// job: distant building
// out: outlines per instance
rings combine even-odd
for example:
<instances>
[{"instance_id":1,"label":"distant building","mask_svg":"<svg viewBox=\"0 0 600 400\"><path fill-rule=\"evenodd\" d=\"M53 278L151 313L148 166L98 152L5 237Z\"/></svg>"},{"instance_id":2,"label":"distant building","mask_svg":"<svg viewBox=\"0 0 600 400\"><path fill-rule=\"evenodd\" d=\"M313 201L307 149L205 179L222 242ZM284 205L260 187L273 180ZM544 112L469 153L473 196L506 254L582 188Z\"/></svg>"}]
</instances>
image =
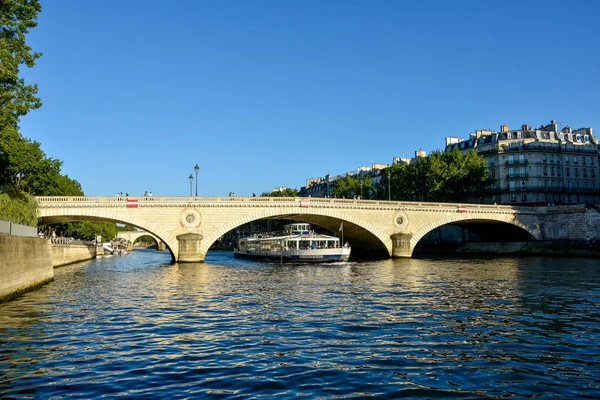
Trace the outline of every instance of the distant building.
<instances>
[{"instance_id":1,"label":"distant building","mask_svg":"<svg viewBox=\"0 0 600 400\"><path fill-rule=\"evenodd\" d=\"M311 178L306 179L306 186L302 187L299 194L301 196L322 197L330 197L334 182L339 179L349 176L354 176L361 179L369 176L373 184L374 184L380 181L382 176L382 171L391 166L392 165L407 164L413 162L415 159L400 157L394 157L391 164L379 163L373 163L369 166L362 166L354 171L349 171L341 175L332 176L328 173L325 177ZM420 148L418 151L415 151L415 158L420 157L426 157L426 152Z\"/></svg>"},{"instance_id":2,"label":"distant building","mask_svg":"<svg viewBox=\"0 0 600 400\"><path fill-rule=\"evenodd\" d=\"M550 124L533 129L528 125L522 125L521 129L512 130L506 125L500 126L500 131L478 130L470 134L469 139L461 140L455 137L446 137L446 150L458 149L462 151L473 149L480 153L487 162L490 176L494 180L489 191L481 200L488 203L538 205L552 203L575 203L598 202L600 194L599 140L593 135L592 127L574 130L567 126L559 131L558 124L552 120Z\"/></svg>"}]
</instances>

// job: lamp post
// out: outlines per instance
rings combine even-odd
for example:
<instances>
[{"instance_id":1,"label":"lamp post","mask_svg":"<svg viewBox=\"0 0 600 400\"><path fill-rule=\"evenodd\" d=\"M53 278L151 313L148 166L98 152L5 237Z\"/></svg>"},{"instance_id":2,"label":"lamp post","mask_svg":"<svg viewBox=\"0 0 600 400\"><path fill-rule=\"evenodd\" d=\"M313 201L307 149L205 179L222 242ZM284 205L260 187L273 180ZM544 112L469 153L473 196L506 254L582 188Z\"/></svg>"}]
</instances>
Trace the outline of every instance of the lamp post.
<instances>
[{"instance_id":1,"label":"lamp post","mask_svg":"<svg viewBox=\"0 0 600 400\"><path fill-rule=\"evenodd\" d=\"M198 173L200 168L196 162L196 164L194 168L196 175L196 182L195 195L197 198L198 194Z\"/></svg>"},{"instance_id":2,"label":"lamp post","mask_svg":"<svg viewBox=\"0 0 600 400\"><path fill-rule=\"evenodd\" d=\"M360 181L360 196L362 200L363 190L363 183L364 182Z\"/></svg>"},{"instance_id":3,"label":"lamp post","mask_svg":"<svg viewBox=\"0 0 600 400\"><path fill-rule=\"evenodd\" d=\"M190 198L192 195L192 185L193 179L194 179L192 174L191 173L189 177L190 187Z\"/></svg>"},{"instance_id":4,"label":"lamp post","mask_svg":"<svg viewBox=\"0 0 600 400\"><path fill-rule=\"evenodd\" d=\"M388 176L388 200L391 201L391 175L388 171L387 178Z\"/></svg>"}]
</instances>

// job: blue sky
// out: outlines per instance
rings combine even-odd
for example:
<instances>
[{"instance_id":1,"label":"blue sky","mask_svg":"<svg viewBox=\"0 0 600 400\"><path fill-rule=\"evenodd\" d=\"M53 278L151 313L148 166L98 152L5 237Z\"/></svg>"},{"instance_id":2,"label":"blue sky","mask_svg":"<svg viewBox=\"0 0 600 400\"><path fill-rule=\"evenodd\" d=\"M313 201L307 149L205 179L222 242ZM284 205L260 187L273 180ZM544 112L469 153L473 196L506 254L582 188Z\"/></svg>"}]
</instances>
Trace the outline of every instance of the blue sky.
<instances>
[{"instance_id":1,"label":"blue sky","mask_svg":"<svg viewBox=\"0 0 600 400\"><path fill-rule=\"evenodd\" d=\"M147 189L156 195L189 195L189 175L199 163L199 195L251 195L282 186L301 188L307 178L343 173L374 162L389 163L394 156L412 156L418 148L430 151L443 148L445 136L467 137L471 130L486 128L498 129L501 124L541 126L552 119L575 128L593 126L600 137L600 1L448 1L258 0L202 1L108 0L104 1L42 0L43 10L28 38L34 50L44 53L34 68L21 70L28 82L38 82L44 106L21 119L22 134L41 143L46 155L63 160L63 172L81 183L86 195L143 194Z\"/></svg>"}]
</instances>

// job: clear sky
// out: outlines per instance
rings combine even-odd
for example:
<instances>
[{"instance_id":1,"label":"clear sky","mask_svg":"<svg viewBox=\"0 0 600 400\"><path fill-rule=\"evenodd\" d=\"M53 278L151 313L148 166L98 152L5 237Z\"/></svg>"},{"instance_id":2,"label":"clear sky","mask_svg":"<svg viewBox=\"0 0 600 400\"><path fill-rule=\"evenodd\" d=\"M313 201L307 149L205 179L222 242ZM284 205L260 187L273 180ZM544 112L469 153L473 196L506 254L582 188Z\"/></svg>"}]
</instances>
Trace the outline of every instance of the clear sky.
<instances>
[{"instance_id":1,"label":"clear sky","mask_svg":"<svg viewBox=\"0 0 600 400\"><path fill-rule=\"evenodd\" d=\"M375 162L390 163L394 156L412 156L419 147L428 152L443 148L446 135L466 138L471 130L486 128L498 129L502 123L516 128L525 123L537 128L553 119L574 128L593 126L600 137L600 1L505 0L501 1L401 0L226 0L106 0L102 1L42 0L43 9L28 39L34 50L44 53L34 68L21 70L28 82L38 82L44 106L21 119L22 134L41 143L46 155L63 161L62 172L79 181L86 195L142 194L147 190L157 195L189 195L189 175L199 163L199 195L256 194L281 186L300 189L309 177L341 174Z\"/></svg>"}]
</instances>

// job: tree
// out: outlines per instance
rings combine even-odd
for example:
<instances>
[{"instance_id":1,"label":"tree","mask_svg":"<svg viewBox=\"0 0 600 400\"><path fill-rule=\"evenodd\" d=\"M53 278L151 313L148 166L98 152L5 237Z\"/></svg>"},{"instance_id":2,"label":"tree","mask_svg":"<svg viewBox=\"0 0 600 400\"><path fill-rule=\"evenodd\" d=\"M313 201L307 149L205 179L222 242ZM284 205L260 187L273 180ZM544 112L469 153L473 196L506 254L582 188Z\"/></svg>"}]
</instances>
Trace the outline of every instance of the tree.
<instances>
[{"instance_id":1,"label":"tree","mask_svg":"<svg viewBox=\"0 0 600 400\"><path fill-rule=\"evenodd\" d=\"M37 84L32 85L26 84L24 79L19 76L21 64L31 68L35 65L35 61L42 54L33 52L31 48L26 42L25 37L29 30L37 25L37 15L41 10L41 6L38 0L0 0L0 133L4 134L5 130L10 128L17 130L20 117L41 106L41 101L36 95L38 91Z\"/></svg>"},{"instance_id":2,"label":"tree","mask_svg":"<svg viewBox=\"0 0 600 400\"><path fill-rule=\"evenodd\" d=\"M259 196L264 197L297 197L298 195L298 190L294 188L285 188L284 190L272 191L271 193L265 192L264 192Z\"/></svg>"},{"instance_id":3,"label":"tree","mask_svg":"<svg viewBox=\"0 0 600 400\"><path fill-rule=\"evenodd\" d=\"M482 156L473 151L469 151L464 154L457 149L445 152L435 151L425 158L418 158L409 164L393 165L383 171L383 177L375 187L374 197L378 199L388 199L388 184L387 175L390 174L391 200L418 201L457 202L475 202L489 185L487 165Z\"/></svg>"}]
</instances>

